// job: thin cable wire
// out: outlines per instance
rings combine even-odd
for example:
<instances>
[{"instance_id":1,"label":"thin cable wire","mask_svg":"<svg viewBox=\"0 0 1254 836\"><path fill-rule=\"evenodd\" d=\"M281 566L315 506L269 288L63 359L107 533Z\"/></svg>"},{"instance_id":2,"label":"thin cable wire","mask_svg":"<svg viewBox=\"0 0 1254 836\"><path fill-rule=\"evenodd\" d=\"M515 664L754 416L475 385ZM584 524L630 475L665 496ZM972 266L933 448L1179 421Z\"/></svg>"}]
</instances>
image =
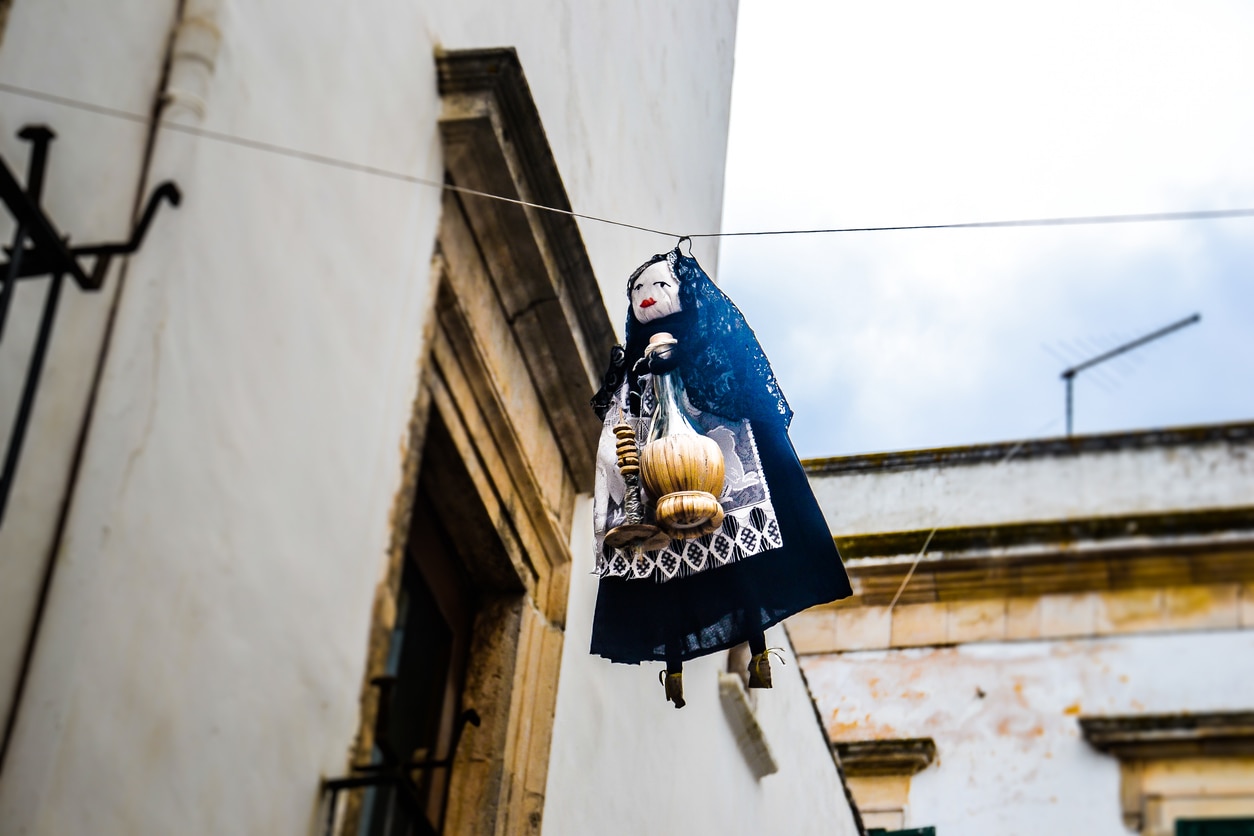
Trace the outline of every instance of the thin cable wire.
<instances>
[{"instance_id":1,"label":"thin cable wire","mask_svg":"<svg viewBox=\"0 0 1254 836\"><path fill-rule=\"evenodd\" d=\"M491 193L382 168L198 127L163 121L157 126L162 129L383 178L485 198L676 239L825 234L960 229L1094 225L1224 219L1254 217L1254 208L1112 215L1081 216L955 223L702 233L682 235L668 231L573 211ZM150 116L1 82L0 91L19 96L145 125L151 122Z\"/></svg>"},{"instance_id":2,"label":"thin cable wire","mask_svg":"<svg viewBox=\"0 0 1254 836\"><path fill-rule=\"evenodd\" d=\"M940 517L927 536L923 545L915 556L910 567L887 608L890 614L907 587L936 533L953 513L953 506ZM1002 459L993 466L994 470L1002 466L1012 459L1023 447L1029 441L1039 437L1045 432L1058 423L1061 419L1055 418L1043 425L1030 436L1022 439L1015 443Z\"/></svg>"},{"instance_id":3,"label":"thin cable wire","mask_svg":"<svg viewBox=\"0 0 1254 836\"><path fill-rule=\"evenodd\" d=\"M1063 217L935 224L835 228L692 234L691 238L822 234L949 229L1029 227L1134 223L1254 217L1254 207L1223 210L1200 210L1175 212Z\"/></svg>"},{"instance_id":4,"label":"thin cable wire","mask_svg":"<svg viewBox=\"0 0 1254 836\"><path fill-rule=\"evenodd\" d=\"M1061 226L1183 221L1254 217L1254 208L1115 215L1083 216L935 224L697 233L685 235L531 202L275 144L173 122L159 122L159 128L211 140L373 176L475 196L677 239L710 238L956 229ZM152 117L6 83L0 81L0 91L35 100L46 102L143 125L149 124ZM934 536L951 512L946 512L930 532L889 605L890 613L907 587ZM994 467L999 467L1009 461L1027 443L1025 439L1018 442ZM1036 435L1058 422L1056 418L1038 431Z\"/></svg>"},{"instance_id":5,"label":"thin cable wire","mask_svg":"<svg viewBox=\"0 0 1254 836\"><path fill-rule=\"evenodd\" d=\"M388 179L481 197L597 222L623 227L667 237L680 238L676 233L581 213L438 181L280 145L173 122L161 121L158 128L206 139ZM151 117L111 107L103 106L0 82L0 91L140 124L149 124Z\"/></svg>"}]
</instances>

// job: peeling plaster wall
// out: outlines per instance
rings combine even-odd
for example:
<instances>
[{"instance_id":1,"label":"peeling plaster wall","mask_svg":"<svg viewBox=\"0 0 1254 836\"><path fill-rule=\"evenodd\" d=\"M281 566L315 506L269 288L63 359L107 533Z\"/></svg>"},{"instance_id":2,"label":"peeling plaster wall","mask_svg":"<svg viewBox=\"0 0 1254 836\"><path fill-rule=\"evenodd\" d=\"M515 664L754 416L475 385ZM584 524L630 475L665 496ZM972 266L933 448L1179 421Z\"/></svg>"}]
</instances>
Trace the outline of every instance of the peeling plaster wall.
<instances>
[{"instance_id":1,"label":"peeling plaster wall","mask_svg":"<svg viewBox=\"0 0 1254 836\"><path fill-rule=\"evenodd\" d=\"M941 600L915 604L836 607L799 616L796 638L804 653L803 664L833 741L934 738L938 760L910 780L904 827L936 826L937 832L981 836L1050 836L1061 833L1122 836L1120 761L1096 751L1083 740L1077 719L1082 715L1129 715L1248 711L1254 703L1254 610L1247 605L1249 584L1115 586L1052 594L1047 572L1037 574L1040 595L1027 582L1015 597L984 599L955 584ZM915 467L856 472L851 460L822 463L810 478L835 534L842 535L1123 515L1146 515L1254 506L1254 457L1246 430L1239 426L1180 430L1184 443L1162 443L1162 434L1092 440L1086 452L1034 455L1005 463L949 464L944 450L902 455L901 459L943 459ZM1062 547L1054 571L1069 572ZM1227 435L1229 441L1190 441ZM954 457L988 451L957 450ZM1153 555L1152 540L1141 549Z\"/></svg>"},{"instance_id":2,"label":"peeling plaster wall","mask_svg":"<svg viewBox=\"0 0 1254 836\"><path fill-rule=\"evenodd\" d=\"M582 498L574 526L571 595L549 775L544 827L545 836L583 836L587 834L637 834L655 832L715 836L732 833L856 835L857 831L838 774L790 645L781 626L767 632L767 646L785 646L787 663L772 662L774 689L757 693L756 716L781 771L757 780L737 745L718 695L718 673L728 665L725 652L684 665L686 707L677 711L665 700L658 676L661 664L621 665L588 654L596 586L591 529L591 501Z\"/></svg>"},{"instance_id":3,"label":"peeling plaster wall","mask_svg":"<svg viewBox=\"0 0 1254 836\"><path fill-rule=\"evenodd\" d=\"M1052 836L1063 832L1093 836L1126 836L1120 813L1119 760L1096 752L1081 737L1077 717L1082 714L1128 714L1248 710L1254 690L1254 633L1221 631L1205 634L1145 636L1051 642L1001 643L804 657L803 664L833 739L933 737L938 761L911 779L905 827L936 826L938 833L960 833L964 836Z\"/></svg>"},{"instance_id":4,"label":"peeling plaster wall","mask_svg":"<svg viewBox=\"0 0 1254 836\"><path fill-rule=\"evenodd\" d=\"M428 275L441 194L415 185L164 130L154 148L148 183L175 178L185 194L183 207L160 218L143 250L131 261L32 669L0 783L0 831L7 833L300 833L311 828L320 777L343 773L354 733L373 593L382 573L430 295ZM209 0L186 5L222 36L207 54L201 42L171 72L182 93L169 117L192 126L429 179L441 179L433 53L438 48L516 46L575 210L689 232L716 228L720 220L736 3L618 3L372 0L338 7ZM144 114L151 103L174 4L110 6L108 14L81 0L14 4L0 59L2 78ZM105 172L127 199L138 186L142 125L4 98L4 128L40 114L87 137L119 137L92 151L53 149L54 171L85 175L50 204L59 211ZM614 321L625 313L622 281L646 257L675 243L659 236L580 222ZM115 236L128 225L97 195L82 205L109 218L95 229L66 210L65 227L86 238ZM58 345L96 351L101 337L66 328ZM25 461L29 468L65 466L41 441ZM57 489L30 523L48 527ZM697 252L713 268L713 249Z\"/></svg>"}]
</instances>

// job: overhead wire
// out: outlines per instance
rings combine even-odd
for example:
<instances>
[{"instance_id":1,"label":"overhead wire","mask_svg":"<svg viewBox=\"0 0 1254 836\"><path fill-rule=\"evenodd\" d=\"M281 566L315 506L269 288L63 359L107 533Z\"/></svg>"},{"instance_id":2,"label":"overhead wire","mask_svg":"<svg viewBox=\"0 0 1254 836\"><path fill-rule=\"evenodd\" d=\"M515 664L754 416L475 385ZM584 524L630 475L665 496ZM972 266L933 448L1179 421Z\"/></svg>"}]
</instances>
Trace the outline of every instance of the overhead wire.
<instances>
[{"instance_id":1,"label":"overhead wire","mask_svg":"<svg viewBox=\"0 0 1254 836\"><path fill-rule=\"evenodd\" d=\"M171 121L158 121L160 129L363 174L507 203L676 239L717 238L939 230L1097 225L1227 219L1254 217L1254 208L1249 208L1107 215L1094 215L948 223L768 230L682 234L496 194L450 183L281 145ZM0 81L0 92L45 102L142 125L151 124L152 116L54 94ZM929 532L888 606L890 613L908 586L933 539L948 517L946 512ZM1000 467L1011 461L1027 442L1025 438L1015 444L994 467ZM1057 423L1055 419L1038 431L1034 437Z\"/></svg>"},{"instance_id":2,"label":"overhead wire","mask_svg":"<svg viewBox=\"0 0 1254 836\"><path fill-rule=\"evenodd\" d=\"M687 236L693 238L820 234L925 230L1030 227L1115 224L1254 217L1254 207L1222 210L1196 210L1173 212L1063 217L952 223L861 227L851 227L694 234Z\"/></svg>"},{"instance_id":3,"label":"overhead wire","mask_svg":"<svg viewBox=\"0 0 1254 836\"><path fill-rule=\"evenodd\" d=\"M487 198L537 209L670 237L677 237L673 233L619 221L593 216L431 179L281 145L171 121L159 121L158 128L192 136L377 177ZM0 81L0 91L36 100L43 101L139 124L148 124L153 120L150 116L23 87Z\"/></svg>"},{"instance_id":4,"label":"overhead wire","mask_svg":"<svg viewBox=\"0 0 1254 836\"><path fill-rule=\"evenodd\" d=\"M694 233L683 234L496 194L437 180L268 142L172 121L158 121L158 128L165 130L377 177L484 198L676 239L719 238L766 236L868 233L877 232L1096 225L1224 219L1254 217L1254 207L1228 209L1128 214L1075 216L947 223ZM151 116L0 81L0 91L14 95L144 125L153 121Z\"/></svg>"}]
</instances>

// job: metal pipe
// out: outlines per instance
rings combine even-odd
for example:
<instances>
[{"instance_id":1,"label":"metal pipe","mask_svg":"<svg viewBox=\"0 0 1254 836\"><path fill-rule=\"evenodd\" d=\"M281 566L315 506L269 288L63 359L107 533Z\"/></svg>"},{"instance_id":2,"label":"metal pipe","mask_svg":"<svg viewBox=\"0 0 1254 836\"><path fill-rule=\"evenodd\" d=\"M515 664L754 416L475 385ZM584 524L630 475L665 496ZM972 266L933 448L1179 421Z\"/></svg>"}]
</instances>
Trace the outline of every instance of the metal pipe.
<instances>
[{"instance_id":1,"label":"metal pipe","mask_svg":"<svg viewBox=\"0 0 1254 836\"><path fill-rule=\"evenodd\" d=\"M44 126L27 126L18 132L18 137L32 143L31 156L29 161L26 191L36 207L40 203L47 157L48 145L55 135L51 130ZM21 277L22 258L26 240L26 227L23 219L15 217L16 225L11 252L11 256L4 285L0 290L0 340L3 339L4 327L15 291L17 279Z\"/></svg>"},{"instance_id":2,"label":"metal pipe","mask_svg":"<svg viewBox=\"0 0 1254 836\"><path fill-rule=\"evenodd\" d=\"M1073 376L1077 373L1182 328L1200 321L1200 313L1197 313L1124 344L1063 371L1061 377Z\"/></svg>"},{"instance_id":3,"label":"metal pipe","mask_svg":"<svg viewBox=\"0 0 1254 836\"><path fill-rule=\"evenodd\" d=\"M1074 374L1065 375L1066 401L1066 435L1071 436L1073 429L1073 392Z\"/></svg>"},{"instance_id":4,"label":"metal pipe","mask_svg":"<svg viewBox=\"0 0 1254 836\"><path fill-rule=\"evenodd\" d=\"M6 454L3 473L0 477L0 523L2 523L16 472L23 440L36 398L38 384L54 324L57 307L64 276L60 273L53 275L46 299L35 346L29 364L17 416L11 432Z\"/></svg>"},{"instance_id":5,"label":"metal pipe","mask_svg":"<svg viewBox=\"0 0 1254 836\"><path fill-rule=\"evenodd\" d=\"M0 290L0 340L2 340L5 323L20 272L25 240L25 227L20 221L16 225L12 247L12 254L3 286Z\"/></svg>"}]
</instances>

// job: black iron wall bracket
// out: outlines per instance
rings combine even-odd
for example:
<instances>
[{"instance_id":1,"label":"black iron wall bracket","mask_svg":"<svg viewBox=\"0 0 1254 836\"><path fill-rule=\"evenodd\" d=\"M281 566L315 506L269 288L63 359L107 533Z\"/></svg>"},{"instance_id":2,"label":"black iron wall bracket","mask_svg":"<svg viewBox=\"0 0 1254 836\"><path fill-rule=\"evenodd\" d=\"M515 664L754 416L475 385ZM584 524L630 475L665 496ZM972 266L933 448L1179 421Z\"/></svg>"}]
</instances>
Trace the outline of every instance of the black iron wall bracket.
<instances>
[{"instance_id":1,"label":"black iron wall bracket","mask_svg":"<svg viewBox=\"0 0 1254 836\"><path fill-rule=\"evenodd\" d=\"M426 758L404 761L390 744L390 727L396 677L391 675L379 675L370 681L378 690L378 704L374 733L375 747L380 757L379 762L352 765L353 775L323 780L322 787L324 796L327 800L324 824L326 836L331 836L335 828L339 795L346 791L371 787L391 787L396 794L395 802L406 809L414 818L417 835L431 830L423 815L424 802L414 778L415 773L451 769L461 736L467 724L480 727L481 717L474 708L462 710L453 728L448 755L443 758Z\"/></svg>"},{"instance_id":2,"label":"black iron wall bracket","mask_svg":"<svg viewBox=\"0 0 1254 836\"><path fill-rule=\"evenodd\" d=\"M10 260L0 263L0 273L6 277L6 287L11 277L17 279L61 273L70 275L83 291L99 290L103 284L112 257L134 253L139 249L162 199L178 207L182 194L172 181L161 183L149 198L140 220L128 241L108 244L95 244L71 247L40 207L39 202L48 147L55 134L46 126L26 126L17 135L33 144L25 191L18 183L8 166L0 158L0 197L23 232L22 239L29 238L34 247L27 247L24 241L15 241L13 248L4 248ZM95 259L90 272L84 269L79 260L87 256Z\"/></svg>"},{"instance_id":3,"label":"black iron wall bracket","mask_svg":"<svg viewBox=\"0 0 1254 836\"><path fill-rule=\"evenodd\" d=\"M139 249L161 202L165 200L177 207L182 195L174 182L163 182L150 196L140 219L128 241L72 247L42 209L40 203L49 145L56 134L45 125L28 125L18 132L18 137L32 144L25 189L20 185L4 160L0 157L0 198L16 223L12 245L3 249L8 259L0 263L0 341L14 296L17 280L42 276L51 276L39 327L0 474L0 526L2 524L52 331L62 282L69 274L83 291L97 291L103 286L112 257L134 253ZM82 259L91 260L90 270L85 268Z\"/></svg>"}]
</instances>

